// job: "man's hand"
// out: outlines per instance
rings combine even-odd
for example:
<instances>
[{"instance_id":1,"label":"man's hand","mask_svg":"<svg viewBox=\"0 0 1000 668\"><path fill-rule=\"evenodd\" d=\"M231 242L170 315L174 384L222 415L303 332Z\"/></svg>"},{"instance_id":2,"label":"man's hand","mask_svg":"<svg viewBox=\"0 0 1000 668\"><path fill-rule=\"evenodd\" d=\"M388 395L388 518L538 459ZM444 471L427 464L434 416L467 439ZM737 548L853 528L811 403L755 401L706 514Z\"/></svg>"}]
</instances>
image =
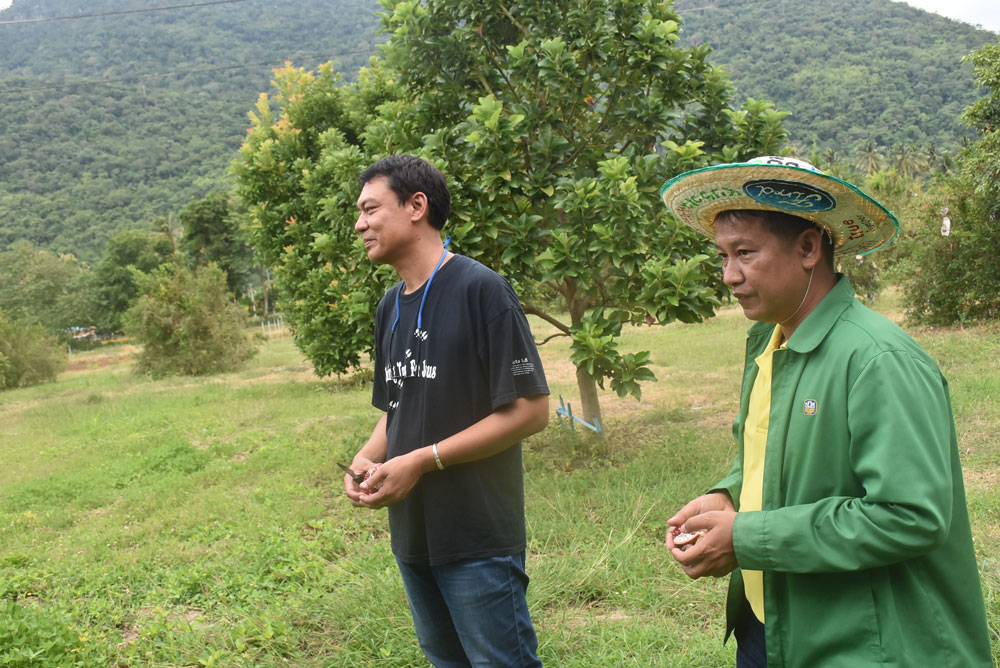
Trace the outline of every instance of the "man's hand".
<instances>
[{"instance_id":1,"label":"man's hand","mask_svg":"<svg viewBox=\"0 0 1000 668\"><path fill-rule=\"evenodd\" d=\"M345 473L344 478L345 491L354 506L363 507L366 505L362 499L362 495L365 491L359 484L355 482L351 476ZM350 466L351 470L357 473L363 473L380 464L360 455L355 457Z\"/></svg>"},{"instance_id":2,"label":"man's hand","mask_svg":"<svg viewBox=\"0 0 1000 668\"><path fill-rule=\"evenodd\" d=\"M369 478L358 486L359 492L357 505L375 509L392 505L402 500L408 495L419 480L423 473L423 465L417 451L393 458L380 465L377 471Z\"/></svg>"},{"instance_id":3,"label":"man's hand","mask_svg":"<svg viewBox=\"0 0 1000 668\"><path fill-rule=\"evenodd\" d=\"M701 531L706 532L697 541L682 548L674 544L672 532L668 530L665 544L690 578L695 579L705 576L722 576L728 574L738 566L733 546L732 528L736 515L735 507L727 493L711 493L692 500L668 521L669 525L691 533Z\"/></svg>"}]
</instances>

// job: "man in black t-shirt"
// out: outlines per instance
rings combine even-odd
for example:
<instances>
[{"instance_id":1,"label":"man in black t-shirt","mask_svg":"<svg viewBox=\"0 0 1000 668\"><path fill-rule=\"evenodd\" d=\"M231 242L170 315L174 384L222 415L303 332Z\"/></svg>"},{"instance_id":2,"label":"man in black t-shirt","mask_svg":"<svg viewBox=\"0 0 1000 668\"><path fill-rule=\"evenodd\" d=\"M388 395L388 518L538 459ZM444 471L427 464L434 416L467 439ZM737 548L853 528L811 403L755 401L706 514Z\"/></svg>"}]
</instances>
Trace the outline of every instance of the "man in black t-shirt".
<instances>
[{"instance_id":1,"label":"man in black t-shirt","mask_svg":"<svg viewBox=\"0 0 1000 668\"><path fill-rule=\"evenodd\" d=\"M548 390L538 353L518 298L504 278L470 258L449 253L439 237L450 210L450 196L443 173L414 156L398 155L381 159L362 174L357 229L371 261L392 265L402 280L381 299L376 313L376 356L372 405L385 412L350 466L356 472L375 470L367 481L357 484L348 474L344 479L346 493L356 507L388 508L392 549L400 569L421 647L430 662L439 668L466 666L538 667L537 641L526 604L524 492L520 440L543 429L548 421Z\"/></svg>"}]
</instances>

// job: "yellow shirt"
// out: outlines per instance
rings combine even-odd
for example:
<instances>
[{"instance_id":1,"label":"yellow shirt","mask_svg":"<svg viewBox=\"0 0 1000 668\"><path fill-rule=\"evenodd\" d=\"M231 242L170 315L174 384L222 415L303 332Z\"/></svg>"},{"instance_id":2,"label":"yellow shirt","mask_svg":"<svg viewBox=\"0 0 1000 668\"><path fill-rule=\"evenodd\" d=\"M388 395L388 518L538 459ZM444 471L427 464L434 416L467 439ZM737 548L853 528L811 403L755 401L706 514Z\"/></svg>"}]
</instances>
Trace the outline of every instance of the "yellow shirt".
<instances>
[{"instance_id":1,"label":"yellow shirt","mask_svg":"<svg viewBox=\"0 0 1000 668\"><path fill-rule=\"evenodd\" d=\"M758 367L758 372L751 391L744 433L743 479L740 497L740 512L761 510L764 464L770 412L772 368L772 354L779 347L783 348L781 326L777 325L766 348L755 360ZM755 616L764 623L763 588L763 575L761 571L743 570L745 593Z\"/></svg>"}]
</instances>

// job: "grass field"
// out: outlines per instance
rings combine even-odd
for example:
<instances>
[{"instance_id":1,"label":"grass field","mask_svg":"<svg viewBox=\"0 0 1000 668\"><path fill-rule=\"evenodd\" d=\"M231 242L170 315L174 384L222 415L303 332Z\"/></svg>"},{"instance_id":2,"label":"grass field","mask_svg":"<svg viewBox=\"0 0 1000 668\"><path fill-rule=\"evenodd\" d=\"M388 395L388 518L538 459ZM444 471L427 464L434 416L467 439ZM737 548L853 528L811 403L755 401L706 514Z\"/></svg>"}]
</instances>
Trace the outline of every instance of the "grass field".
<instances>
[{"instance_id":1,"label":"grass field","mask_svg":"<svg viewBox=\"0 0 1000 668\"><path fill-rule=\"evenodd\" d=\"M0 393L3 464L0 468L0 665L42 667L210 666L397 667L426 665L417 647L399 577L388 547L386 513L353 509L343 495L336 460L349 461L377 419L363 376L318 380L287 338L271 339L242 371L219 376L152 381L132 375L132 349L77 354L56 384ZM601 396L608 436L603 442L562 428L556 421L525 445L531 607L546 665L571 667L620 666L711 668L733 665L733 644L721 645L724 581L688 581L663 548L666 517L725 473L735 452L728 429L735 410L746 320L731 306L709 323L629 330L623 345L628 350L652 348L658 382L646 385L642 402ZM976 541L996 656L1000 660L1000 480L1000 369L1000 326L913 331L950 378ZM553 394L572 402L578 394L564 344L554 341L541 349ZM533 321L539 339L547 328Z\"/></svg>"}]
</instances>

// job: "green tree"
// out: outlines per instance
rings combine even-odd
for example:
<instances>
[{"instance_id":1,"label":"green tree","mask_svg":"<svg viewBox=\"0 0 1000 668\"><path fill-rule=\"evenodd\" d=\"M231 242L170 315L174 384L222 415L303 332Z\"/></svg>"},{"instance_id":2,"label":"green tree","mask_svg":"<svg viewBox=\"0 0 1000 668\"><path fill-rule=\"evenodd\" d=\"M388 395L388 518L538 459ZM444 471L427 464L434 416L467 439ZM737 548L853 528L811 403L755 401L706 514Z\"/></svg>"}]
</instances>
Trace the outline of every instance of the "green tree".
<instances>
[{"instance_id":1,"label":"green tree","mask_svg":"<svg viewBox=\"0 0 1000 668\"><path fill-rule=\"evenodd\" d=\"M854 159L854 166L862 175L869 175L877 173L881 170L883 162L883 157L876 144L873 140L869 139L855 152Z\"/></svg>"},{"instance_id":2,"label":"green tree","mask_svg":"<svg viewBox=\"0 0 1000 668\"><path fill-rule=\"evenodd\" d=\"M171 375L203 375L231 370L257 352L249 333L246 313L235 303L227 289L224 272L213 264L192 269L173 263L158 268L148 275L140 277L141 295L126 315L127 330L142 346L136 371L156 377Z\"/></svg>"},{"instance_id":3,"label":"green tree","mask_svg":"<svg viewBox=\"0 0 1000 668\"><path fill-rule=\"evenodd\" d=\"M989 218L994 221L1000 210L1000 40L971 53L965 60L971 63L979 86L987 93L965 111L962 118L965 123L979 132L979 139L965 150L964 173L968 175L977 197Z\"/></svg>"},{"instance_id":4,"label":"green tree","mask_svg":"<svg viewBox=\"0 0 1000 668\"><path fill-rule=\"evenodd\" d=\"M47 333L42 325L10 319L0 310L0 389L10 389L54 381L60 371L64 370L66 363L66 353L56 337Z\"/></svg>"},{"instance_id":5,"label":"green tree","mask_svg":"<svg viewBox=\"0 0 1000 668\"><path fill-rule=\"evenodd\" d=\"M89 267L68 254L57 254L37 248L30 242L22 240L13 243L7 251L0 254L0 306L10 317L23 322L41 324L50 334L58 334L71 326L87 326L92 324L93 293Z\"/></svg>"},{"instance_id":6,"label":"green tree","mask_svg":"<svg viewBox=\"0 0 1000 668\"><path fill-rule=\"evenodd\" d=\"M922 197L923 206L914 217L914 229L903 241L908 252L897 273L904 286L904 297L908 315L913 321L931 324L952 324L975 320L995 320L1000 314L1000 235L996 235L996 220L1000 213L1000 43L986 46L970 54L966 60L972 63L975 77L986 94L964 112L962 120L979 132L979 139L964 150L959 173L953 172L936 184ZM943 234L943 216L948 216L951 225L947 235Z\"/></svg>"},{"instance_id":7,"label":"green tree","mask_svg":"<svg viewBox=\"0 0 1000 668\"><path fill-rule=\"evenodd\" d=\"M572 339L572 355L586 419L600 418L597 388L607 383L621 395L640 395L639 381L653 379L648 352L621 355L616 342L625 323L697 321L713 314L721 287L703 240L666 215L657 193L662 183L681 170L778 151L785 138L781 113L764 101L750 100L736 110L729 106L732 88L726 75L707 63L707 47L677 48L678 18L667 4L643 0L524 2L465 0L385 3L384 28L392 34L374 71L353 89L335 88L329 70L314 76L290 70L278 76L280 120L273 122L263 103L236 170L240 189L285 276L312 270L312 276L286 288L298 302L312 304L295 318L297 333L316 332L318 347L335 352L316 368L325 372L343 370L357 351L370 348L371 313L389 272L371 272L353 238L357 172L376 157L395 152L419 153L442 167L452 183L453 213L447 229L455 249L497 269L516 285L527 309ZM384 100L361 133L356 120L362 94ZM333 319L351 328L347 346L336 332L312 326ZM314 127L301 123L325 105L325 121Z\"/></svg>"},{"instance_id":8,"label":"green tree","mask_svg":"<svg viewBox=\"0 0 1000 668\"><path fill-rule=\"evenodd\" d=\"M276 71L274 99L262 93L252 117L253 127L233 168L236 178L236 191L250 212L250 236L265 266L273 268L284 314L293 327L296 344L322 377L360 365L360 354L371 349L374 304L389 284L391 270L373 268L356 242L350 216L356 216L357 176L371 161L358 144L365 125L373 121L373 110L396 95L394 85L382 69L362 70L358 84L343 87L329 62L312 73L289 66ZM277 120L272 114L272 106L281 110Z\"/></svg>"},{"instance_id":9,"label":"green tree","mask_svg":"<svg viewBox=\"0 0 1000 668\"><path fill-rule=\"evenodd\" d=\"M231 194L224 192L212 192L202 199L192 201L181 210L179 217L183 232L179 246L196 268L213 262L226 273L228 290L238 295L246 284L253 262L253 251L248 242L241 225L241 217L231 200Z\"/></svg>"},{"instance_id":10,"label":"green tree","mask_svg":"<svg viewBox=\"0 0 1000 668\"><path fill-rule=\"evenodd\" d=\"M906 143L900 143L893 146L890 153L890 161L894 169L904 178L913 178L924 168L925 164L923 158L918 150L912 144Z\"/></svg>"},{"instance_id":11,"label":"green tree","mask_svg":"<svg viewBox=\"0 0 1000 668\"><path fill-rule=\"evenodd\" d=\"M120 230L107 241L103 256L94 269L94 277L97 284L97 326L104 332L122 332L124 315L139 296L139 282L141 275L149 273L171 258L174 250L166 236L131 230Z\"/></svg>"}]
</instances>

